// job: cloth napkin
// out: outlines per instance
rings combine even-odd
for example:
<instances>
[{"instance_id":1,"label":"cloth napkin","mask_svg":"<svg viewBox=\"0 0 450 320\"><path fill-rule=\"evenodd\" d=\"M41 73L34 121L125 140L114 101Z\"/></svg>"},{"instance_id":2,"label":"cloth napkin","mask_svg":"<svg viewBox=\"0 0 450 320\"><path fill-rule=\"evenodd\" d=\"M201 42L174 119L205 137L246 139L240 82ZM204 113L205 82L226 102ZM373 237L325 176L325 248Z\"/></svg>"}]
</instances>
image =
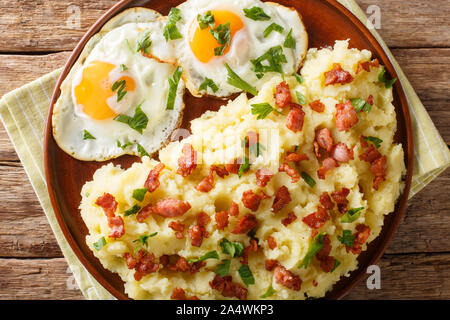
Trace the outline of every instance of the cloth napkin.
<instances>
[{"instance_id":1,"label":"cloth napkin","mask_svg":"<svg viewBox=\"0 0 450 320\"><path fill-rule=\"evenodd\" d=\"M0 102L0 115L4 125L43 208L54 234L79 287L86 299L115 299L112 295L101 286L89 273L77 258L65 239L57 221L49 199L44 173L43 156L43 141L45 122L47 115L51 96L61 69L58 69L34 81L3 96ZM409 105L414 133L415 155L414 173L411 190L409 197L413 196L445 170L450 164L450 152L431 120L426 110L389 49L376 31L370 30L388 55L399 77L399 83L403 86ZM367 18L359 6L352 0L338 0L364 23L367 23Z\"/></svg>"}]
</instances>

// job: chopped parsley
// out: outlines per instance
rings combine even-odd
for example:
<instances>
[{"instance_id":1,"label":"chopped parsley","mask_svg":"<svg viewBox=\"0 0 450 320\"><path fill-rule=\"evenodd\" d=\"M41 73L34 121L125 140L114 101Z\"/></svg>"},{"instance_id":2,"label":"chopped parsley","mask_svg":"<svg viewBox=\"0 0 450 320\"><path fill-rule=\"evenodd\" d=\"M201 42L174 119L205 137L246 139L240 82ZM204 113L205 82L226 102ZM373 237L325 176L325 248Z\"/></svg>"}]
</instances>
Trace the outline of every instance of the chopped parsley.
<instances>
[{"instance_id":1,"label":"chopped parsley","mask_svg":"<svg viewBox=\"0 0 450 320\"><path fill-rule=\"evenodd\" d=\"M297 91L296 90L296 95L298 103L302 105L306 104L306 100L305 96L301 93Z\"/></svg>"},{"instance_id":2,"label":"chopped parsley","mask_svg":"<svg viewBox=\"0 0 450 320\"><path fill-rule=\"evenodd\" d=\"M316 184L315 180L306 172L304 170L301 174L301 176L306 183L312 188L313 188Z\"/></svg>"},{"instance_id":3,"label":"chopped parsley","mask_svg":"<svg viewBox=\"0 0 450 320\"><path fill-rule=\"evenodd\" d=\"M216 85L212 79L206 77L204 81L202 83L199 88L200 91L207 91L208 86L215 94L219 89L217 85Z\"/></svg>"},{"instance_id":4,"label":"chopped parsley","mask_svg":"<svg viewBox=\"0 0 450 320\"><path fill-rule=\"evenodd\" d=\"M84 130L83 133L83 140L86 140L91 139L95 140L96 138L86 130Z\"/></svg>"},{"instance_id":5,"label":"chopped parsley","mask_svg":"<svg viewBox=\"0 0 450 320\"><path fill-rule=\"evenodd\" d=\"M244 249L243 245L239 242L231 242L225 238L224 238L220 241L219 245L222 249L222 253L230 255L232 258L236 257L240 257L244 253Z\"/></svg>"},{"instance_id":6,"label":"chopped parsley","mask_svg":"<svg viewBox=\"0 0 450 320\"><path fill-rule=\"evenodd\" d=\"M361 212L364 208L365 207L362 207L358 208L354 208L349 210L342 216L341 221L343 223L351 223L358 219L360 216Z\"/></svg>"},{"instance_id":7,"label":"chopped parsley","mask_svg":"<svg viewBox=\"0 0 450 320\"><path fill-rule=\"evenodd\" d=\"M174 40L182 38L182 36L178 29L176 25L178 21L182 19L180 15L181 14L181 10L177 8L171 8L171 9L168 16L168 21L163 30L163 34L167 42L169 40Z\"/></svg>"},{"instance_id":8,"label":"chopped parsley","mask_svg":"<svg viewBox=\"0 0 450 320\"><path fill-rule=\"evenodd\" d=\"M191 263L202 261L209 259L215 259L219 260L219 256L216 250L214 250L205 254L199 258L188 259L188 262Z\"/></svg>"},{"instance_id":9,"label":"chopped parsley","mask_svg":"<svg viewBox=\"0 0 450 320\"><path fill-rule=\"evenodd\" d=\"M210 12L212 11L207 11L206 13L202 15L198 14L197 18L201 30L205 29L208 27L209 27L213 28L215 24L215 20L213 14Z\"/></svg>"},{"instance_id":10,"label":"chopped parsley","mask_svg":"<svg viewBox=\"0 0 450 320\"><path fill-rule=\"evenodd\" d=\"M355 111L359 112L361 111L365 111L368 113L370 112L372 107L366 100L359 98L352 98L350 100L355 110Z\"/></svg>"},{"instance_id":11,"label":"chopped parsley","mask_svg":"<svg viewBox=\"0 0 450 320\"><path fill-rule=\"evenodd\" d=\"M137 150L142 158L144 156L149 156L148 152L147 152L143 146L138 143L137 144Z\"/></svg>"},{"instance_id":12,"label":"chopped parsley","mask_svg":"<svg viewBox=\"0 0 450 320\"><path fill-rule=\"evenodd\" d=\"M271 72L277 72L281 74L283 73L282 66L281 64L287 62L286 56L284 55L282 47L280 45L271 48L265 53L256 59L250 60L253 65L252 71L256 73L258 78L262 77L264 73Z\"/></svg>"},{"instance_id":13,"label":"chopped parsley","mask_svg":"<svg viewBox=\"0 0 450 320\"><path fill-rule=\"evenodd\" d=\"M174 108L175 101L179 82L181 78L182 70L181 66L178 66L174 73L172 77L172 79L168 78L169 86L169 90L166 108L166 110L173 110Z\"/></svg>"},{"instance_id":14,"label":"chopped parsley","mask_svg":"<svg viewBox=\"0 0 450 320\"><path fill-rule=\"evenodd\" d=\"M354 243L354 235L353 235L351 230L343 230L343 235L337 237L339 241L348 247L352 248Z\"/></svg>"},{"instance_id":15,"label":"chopped parsley","mask_svg":"<svg viewBox=\"0 0 450 320\"><path fill-rule=\"evenodd\" d=\"M250 285L251 284L255 284L255 280L251 271L248 265L244 264L242 264L238 271L239 274L242 280L246 286Z\"/></svg>"},{"instance_id":16,"label":"chopped parsley","mask_svg":"<svg viewBox=\"0 0 450 320\"><path fill-rule=\"evenodd\" d=\"M142 134L143 130L147 127L148 122L148 118L141 108L143 102L137 106L136 109L135 113L133 117L131 117L127 115L123 115L121 114L114 118L114 120L127 124L133 129Z\"/></svg>"},{"instance_id":17,"label":"chopped parsley","mask_svg":"<svg viewBox=\"0 0 450 320\"><path fill-rule=\"evenodd\" d=\"M304 78L300 75L298 73L294 73L294 76L299 84L302 84L304 82Z\"/></svg>"},{"instance_id":18,"label":"chopped parsley","mask_svg":"<svg viewBox=\"0 0 450 320\"><path fill-rule=\"evenodd\" d=\"M122 144L121 143L118 139L117 141L117 147L121 148L123 150L129 146L133 144L130 142L129 142Z\"/></svg>"},{"instance_id":19,"label":"chopped parsley","mask_svg":"<svg viewBox=\"0 0 450 320\"><path fill-rule=\"evenodd\" d=\"M141 209L141 207L139 205L135 204L134 206L127 210L125 212L124 216L128 216L137 214Z\"/></svg>"},{"instance_id":20,"label":"chopped parsley","mask_svg":"<svg viewBox=\"0 0 450 320\"><path fill-rule=\"evenodd\" d=\"M275 23L271 23L264 31L263 34L264 38L267 38L270 34L273 31L277 31L275 32L282 33L284 30L285 29L281 26Z\"/></svg>"},{"instance_id":21,"label":"chopped parsley","mask_svg":"<svg viewBox=\"0 0 450 320\"><path fill-rule=\"evenodd\" d=\"M142 51L146 54L147 54L149 53L149 49L152 43L150 39L150 30L143 30L138 34L137 41L137 45L136 52L138 52Z\"/></svg>"},{"instance_id":22,"label":"chopped parsley","mask_svg":"<svg viewBox=\"0 0 450 320\"><path fill-rule=\"evenodd\" d=\"M364 137L363 140L365 141L369 141L373 143L377 149L380 148L381 144L384 141L376 137L370 136L367 137Z\"/></svg>"},{"instance_id":23,"label":"chopped parsley","mask_svg":"<svg viewBox=\"0 0 450 320\"><path fill-rule=\"evenodd\" d=\"M262 298L268 298L272 296L272 295L276 293L277 292L273 289L272 285L269 285L269 286L264 294L259 297Z\"/></svg>"},{"instance_id":24,"label":"chopped parsley","mask_svg":"<svg viewBox=\"0 0 450 320\"><path fill-rule=\"evenodd\" d=\"M385 84L385 88L391 88L396 81L398 79L394 78L390 80L389 81L386 77L386 70L383 66L383 68L378 77L378 80L383 83Z\"/></svg>"},{"instance_id":25,"label":"chopped parsley","mask_svg":"<svg viewBox=\"0 0 450 320\"><path fill-rule=\"evenodd\" d=\"M94 248L98 251L100 251L106 244L106 242L105 237L101 237L97 242L93 243Z\"/></svg>"},{"instance_id":26,"label":"chopped parsley","mask_svg":"<svg viewBox=\"0 0 450 320\"><path fill-rule=\"evenodd\" d=\"M244 161L240 166L238 171L238 175L240 179L243 174L244 173L249 170L250 166L250 159L248 157L244 157Z\"/></svg>"},{"instance_id":27,"label":"chopped parsley","mask_svg":"<svg viewBox=\"0 0 450 320\"><path fill-rule=\"evenodd\" d=\"M147 188L139 188L134 190L133 189L132 197L138 201L142 202L148 190Z\"/></svg>"},{"instance_id":28,"label":"chopped parsley","mask_svg":"<svg viewBox=\"0 0 450 320\"><path fill-rule=\"evenodd\" d=\"M224 277L229 274L230 264L231 264L231 260L222 260L222 263L218 265L214 272L217 274L218 274L223 277Z\"/></svg>"},{"instance_id":29,"label":"chopped parsley","mask_svg":"<svg viewBox=\"0 0 450 320\"><path fill-rule=\"evenodd\" d=\"M257 119L259 120L264 119L273 111L277 112L277 113L281 114L281 112L280 112L274 108L268 103L261 103L259 104L252 104L251 107L251 112L253 115L257 115Z\"/></svg>"},{"instance_id":30,"label":"chopped parsley","mask_svg":"<svg viewBox=\"0 0 450 320\"><path fill-rule=\"evenodd\" d=\"M127 70L128 70L128 69L125 64L120 64L120 71L123 72Z\"/></svg>"},{"instance_id":31,"label":"chopped parsley","mask_svg":"<svg viewBox=\"0 0 450 320\"><path fill-rule=\"evenodd\" d=\"M324 237L326 234L326 232L322 232L318 234L317 234L311 243L307 252L305 256L302 261L298 267L298 268L302 268L303 267L306 269L312 260L319 251L322 250Z\"/></svg>"},{"instance_id":32,"label":"chopped parsley","mask_svg":"<svg viewBox=\"0 0 450 320\"><path fill-rule=\"evenodd\" d=\"M119 102L124 98L127 93L126 88L126 81L124 80L119 80L115 82L114 83L111 88L111 90L115 93L117 90L117 102Z\"/></svg>"},{"instance_id":33,"label":"chopped parsley","mask_svg":"<svg viewBox=\"0 0 450 320\"><path fill-rule=\"evenodd\" d=\"M245 16L253 20L258 21L266 21L271 19L270 16L267 15L262 8L254 6L255 7L253 7L249 9L243 9Z\"/></svg>"},{"instance_id":34,"label":"chopped parsley","mask_svg":"<svg viewBox=\"0 0 450 320\"><path fill-rule=\"evenodd\" d=\"M336 259L334 259L334 265L331 271L329 272L334 272L339 265L341 264L340 261L339 261Z\"/></svg>"},{"instance_id":35,"label":"chopped parsley","mask_svg":"<svg viewBox=\"0 0 450 320\"><path fill-rule=\"evenodd\" d=\"M138 236L140 237L132 242L134 243L138 243L139 246L135 248L135 252L136 251L138 250L140 246L145 246L147 249L148 245L148 239L157 235L157 232L155 232L149 235L144 235Z\"/></svg>"},{"instance_id":36,"label":"chopped parsley","mask_svg":"<svg viewBox=\"0 0 450 320\"><path fill-rule=\"evenodd\" d=\"M252 86L242 79L230 68L228 64L225 64L226 68L227 68L228 74L227 83L233 86L249 93L255 96L258 94L258 91Z\"/></svg>"},{"instance_id":37,"label":"chopped parsley","mask_svg":"<svg viewBox=\"0 0 450 320\"><path fill-rule=\"evenodd\" d=\"M292 35L292 29L291 27L290 31L287 36L284 42L283 46L286 48L288 48L295 49L296 45L296 42Z\"/></svg>"},{"instance_id":38,"label":"chopped parsley","mask_svg":"<svg viewBox=\"0 0 450 320\"><path fill-rule=\"evenodd\" d=\"M208 30L210 31L210 32L217 41L221 46L214 49L214 52L215 56L222 56L226 48L230 46L231 38L231 33L230 24L228 21L227 23L218 25L216 28Z\"/></svg>"}]
</instances>

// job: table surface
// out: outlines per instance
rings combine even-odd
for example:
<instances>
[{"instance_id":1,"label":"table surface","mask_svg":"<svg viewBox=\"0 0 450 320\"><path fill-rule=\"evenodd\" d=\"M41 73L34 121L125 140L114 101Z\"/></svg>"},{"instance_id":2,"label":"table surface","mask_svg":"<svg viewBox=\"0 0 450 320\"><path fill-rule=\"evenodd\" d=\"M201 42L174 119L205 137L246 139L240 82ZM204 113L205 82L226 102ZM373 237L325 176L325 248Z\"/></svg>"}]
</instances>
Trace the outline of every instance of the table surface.
<instances>
[{"instance_id":1,"label":"table surface","mask_svg":"<svg viewBox=\"0 0 450 320\"><path fill-rule=\"evenodd\" d=\"M0 125L0 299L84 299L75 283L22 166L4 128ZM410 201L402 223L388 249L378 264L381 271L381 289L369 290L364 280L345 299L450 299L450 171L446 171ZM7 92L63 65L74 47L89 26L117 1L111 0L46 0L0 0L0 97ZM446 0L423 1L419 0L356 0L369 14L373 9L381 11L381 27L379 31L389 46L416 90L447 145L450 145L450 102L448 95L450 83L450 23L448 17L450 2Z\"/></svg>"}]
</instances>

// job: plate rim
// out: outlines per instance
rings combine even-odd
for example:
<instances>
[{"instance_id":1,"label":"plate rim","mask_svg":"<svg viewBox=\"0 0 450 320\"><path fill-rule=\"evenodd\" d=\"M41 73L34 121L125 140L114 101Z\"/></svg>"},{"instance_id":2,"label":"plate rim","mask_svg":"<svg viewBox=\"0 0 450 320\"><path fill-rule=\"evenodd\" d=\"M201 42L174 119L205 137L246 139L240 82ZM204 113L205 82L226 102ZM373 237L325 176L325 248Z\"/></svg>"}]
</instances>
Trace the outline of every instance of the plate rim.
<instances>
[{"instance_id":1,"label":"plate rim","mask_svg":"<svg viewBox=\"0 0 450 320\"><path fill-rule=\"evenodd\" d=\"M44 159L45 177L50 200L55 216L63 234L71 249L87 271L112 295L119 300L132 300L126 294L121 292L111 285L94 266L90 263L82 252L72 235L62 215L52 180L51 165L48 150L49 141L52 137L52 115L54 106L60 94L60 87L88 41L93 36L97 33L99 29L113 17L129 7L139 7L152 0L121 0L105 12L85 33L72 51L59 76L52 94L45 126L44 141ZM367 259L366 265L376 264L387 248L395 234L405 213L412 180L414 161L414 148L412 126L408 102L401 81L398 79L394 89L397 93L405 124L405 138L407 145L403 147L405 159L407 163L404 189L396 203L397 209L390 213L395 215L389 229L371 257ZM364 36L377 50L384 60L388 62L385 66L391 76L400 79L389 57L381 45L367 27L348 9L336 0L315 0L327 3L336 9L354 24L357 29L362 32ZM327 299L341 299L351 291L356 285L360 283L365 273L361 265L351 273L351 280L345 287L336 293L326 296ZM383 224L382 231L386 227Z\"/></svg>"}]
</instances>

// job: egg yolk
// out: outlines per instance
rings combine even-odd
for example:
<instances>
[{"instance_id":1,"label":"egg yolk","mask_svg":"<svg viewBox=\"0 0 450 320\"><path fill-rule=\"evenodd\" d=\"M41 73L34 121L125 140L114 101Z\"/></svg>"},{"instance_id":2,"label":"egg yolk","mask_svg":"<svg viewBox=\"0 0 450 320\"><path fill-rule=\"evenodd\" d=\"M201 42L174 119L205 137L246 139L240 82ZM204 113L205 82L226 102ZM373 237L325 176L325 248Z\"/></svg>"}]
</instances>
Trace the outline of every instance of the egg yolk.
<instances>
[{"instance_id":1,"label":"egg yolk","mask_svg":"<svg viewBox=\"0 0 450 320\"><path fill-rule=\"evenodd\" d=\"M222 46L219 43L210 32L211 27L208 27L202 30L199 25L199 24L196 18L191 24L189 32L190 46L192 51L198 60L203 63L206 63L216 56L214 54L214 49ZM231 42L235 34L235 33L242 29L244 25L239 16L227 10L211 10L215 20L215 24L214 28L222 24L230 23ZM223 54L224 55L230 50L227 46Z\"/></svg>"},{"instance_id":2,"label":"egg yolk","mask_svg":"<svg viewBox=\"0 0 450 320\"><path fill-rule=\"evenodd\" d=\"M118 93L112 91L113 84L109 77L109 73L117 67L113 64L100 61L92 61L88 66L83 69L82 78L79 84L76 85L74 89L74 94L76 101L76 103L82 107L84 113L91 118L97 120L102 120L112 118L118 115L110 108L107 102L107 99ZM133 91L135 87L133 79L127 76L124 76L117 80L125 80L125 91Z\"/></svg>"}]
</instances>

